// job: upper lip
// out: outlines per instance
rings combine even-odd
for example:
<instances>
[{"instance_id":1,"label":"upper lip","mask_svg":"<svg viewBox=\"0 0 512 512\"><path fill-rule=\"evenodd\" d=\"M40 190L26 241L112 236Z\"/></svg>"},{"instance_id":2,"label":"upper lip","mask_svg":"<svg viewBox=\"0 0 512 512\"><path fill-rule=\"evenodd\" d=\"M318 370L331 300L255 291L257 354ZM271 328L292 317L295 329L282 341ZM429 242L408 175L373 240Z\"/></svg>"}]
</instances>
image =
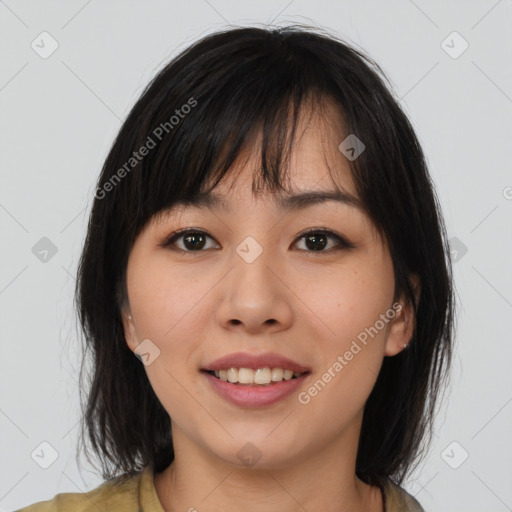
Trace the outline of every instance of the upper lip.
<instances>
[{"instance_id":1,"label":"upper lip","mask_svg":"<svg viewBox=\"0 0 512 512\"><path fill-rule=\"evenodd\" d=\"M307 373L310 369L286 357L273 353L254 354L237 352L219 358L205 366L202 370L213 371L217 371L232 368L246 368L255 369L268 367L271 368L279 368L292 370L294 372Z\"/></svg>"}]
</instances>

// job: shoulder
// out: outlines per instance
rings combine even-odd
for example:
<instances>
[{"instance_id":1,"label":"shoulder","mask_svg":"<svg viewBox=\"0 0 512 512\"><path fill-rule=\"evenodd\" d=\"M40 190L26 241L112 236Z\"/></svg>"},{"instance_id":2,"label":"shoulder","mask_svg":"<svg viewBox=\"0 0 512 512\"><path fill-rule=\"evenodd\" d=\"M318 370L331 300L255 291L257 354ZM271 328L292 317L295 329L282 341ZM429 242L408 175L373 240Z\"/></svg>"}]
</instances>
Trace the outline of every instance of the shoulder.
<instances>
[{"instance_id":1,"label":"shoulder","mask_svg":"<svg viewBox=\"0 0 512 512\"><path fill-rule=\"evenodd\" d=\"M424 510L418 501L411 495L401 487L395 483L391 479L387 479L383 486L386 505L385 512L424 512Z\"/></svg>"},{"instance_id":2,"label":"shoulder","mask_svg":"<svg viewBox=\"0 0 512 512\"><path fill-rule=\"evenodd\" d=\"M56 495L50 500L34 503L14 512L98 512L98 510L103 510L129 512L139 512L139 483L141 475L140 472L134 476L122 479L118 477L108 480L104 482L94 489L87 492L69 493L61 493Z\"/></svg>"}]
</instances>

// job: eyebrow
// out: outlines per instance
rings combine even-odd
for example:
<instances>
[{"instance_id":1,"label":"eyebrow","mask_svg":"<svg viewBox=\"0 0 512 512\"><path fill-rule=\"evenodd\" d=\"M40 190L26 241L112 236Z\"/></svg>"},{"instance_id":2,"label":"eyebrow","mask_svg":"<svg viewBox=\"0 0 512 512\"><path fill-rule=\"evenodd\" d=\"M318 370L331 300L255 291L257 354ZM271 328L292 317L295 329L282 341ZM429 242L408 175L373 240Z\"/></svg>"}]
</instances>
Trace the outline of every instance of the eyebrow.
<instances>
[{"instance_id":1,"label":"eyebrow","mask_svg":"<svg viewBox=\"0 0 512 512\"><path fill-rule=\"evenodd\" d=\"M272 198L280 211L294 211L306 208L329 201L334 201L359 209L363 212L364 208L360 200L354 196L346 192L337 190L313 190L287 195L278 195ZM196 207L194 208L222 209L229 213L232 210L222 197L212 192L207 193L198 193L191 197L177 201L174 206Z\"/></svg>"}]
</instances>

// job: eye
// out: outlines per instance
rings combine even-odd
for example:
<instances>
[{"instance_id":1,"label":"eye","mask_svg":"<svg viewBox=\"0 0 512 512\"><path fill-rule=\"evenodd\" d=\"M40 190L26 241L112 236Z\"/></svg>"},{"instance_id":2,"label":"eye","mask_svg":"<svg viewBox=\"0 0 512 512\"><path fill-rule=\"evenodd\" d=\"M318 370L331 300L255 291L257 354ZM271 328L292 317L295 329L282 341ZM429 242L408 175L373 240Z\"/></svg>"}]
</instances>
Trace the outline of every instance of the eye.
<instances>
[{"instance_id":1,"label":"eye","mask_svg":"<svg viewBox=\"0 0 512 512\"><path fill-rule=\"evenodd\" d=\"M185 252L200 252L206 246L205 240L209 238L209 239L213 240L213 238L203 231L194 229L185 229L172 233L162 244L158 244L162 247L167 247L171 246ZM178 247L176 243L178 241L183 241L184 247Z\"/></svg>"},{"instance_id":2,"label":"eye","mask_svg":"<svg viewBox=\"0 0 512 512\"><path fill-rule=\"evenodd\" d=\"M330 230L316 228L308 230L300 235L297 240L305 239L304 241L306 248L301 250L308 252L329 252L335 250L355 248L355 245L350 242L340 235ZM166 248L172 246L171 248L180 250L184 252L200 252L204 249L212 248L207 246L206 239L214 239L204 231L195 229L183 229L173 233L163 242L159 246ZM334 247L330 247L328 250L324 250L328 243L329 238L335 241ZM176 242L183 242L181 248Z\"/></svg>"},{"instance_id":3,"label":"eye","mask_svg":"<svg viewBox=\"0 0 512 512\"><path fill-rule=\"evenodd\" d=\"M340 235L330 230L314 228L302 233L297 240L304 240L305 249L300 249L310 252L330 252L334 250L347 249L355 248L355 245L350 242ZM329 238L330 239L335 241L334 247L324 250L328 243Z\"/></svg>"}]
</instances>

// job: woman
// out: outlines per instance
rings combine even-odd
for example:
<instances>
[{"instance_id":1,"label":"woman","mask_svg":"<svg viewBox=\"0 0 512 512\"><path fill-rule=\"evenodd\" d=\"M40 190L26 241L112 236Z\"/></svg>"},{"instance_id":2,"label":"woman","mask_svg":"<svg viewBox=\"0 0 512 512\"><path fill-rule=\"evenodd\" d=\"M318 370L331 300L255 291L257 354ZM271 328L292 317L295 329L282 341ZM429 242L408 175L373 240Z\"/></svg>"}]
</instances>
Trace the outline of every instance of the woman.
<instances>
[{"instance_id":1,"label":"woman","mask_svg":"<svg viewBox=\"0 0 512 512\"><path fill-rule=\"evenodd\" d=\"M419 142L408 120L381 79L382 71L370 58L334 37L306 26L279 28L234 28L207 36L178 55L150 83L130 113L112 147L99 178L78 275L76 294L79 317L94 368L84 407L84 428L101 463L104 484L85 494L67 493L25 508L23 512L107 510L156 512L238 510L291 512L301 510L393 512L423 510L418 502L400 486L430 439L435 410L451 362L454 312L453 283L444 223Z\"/></svg>"}]
</instances>

